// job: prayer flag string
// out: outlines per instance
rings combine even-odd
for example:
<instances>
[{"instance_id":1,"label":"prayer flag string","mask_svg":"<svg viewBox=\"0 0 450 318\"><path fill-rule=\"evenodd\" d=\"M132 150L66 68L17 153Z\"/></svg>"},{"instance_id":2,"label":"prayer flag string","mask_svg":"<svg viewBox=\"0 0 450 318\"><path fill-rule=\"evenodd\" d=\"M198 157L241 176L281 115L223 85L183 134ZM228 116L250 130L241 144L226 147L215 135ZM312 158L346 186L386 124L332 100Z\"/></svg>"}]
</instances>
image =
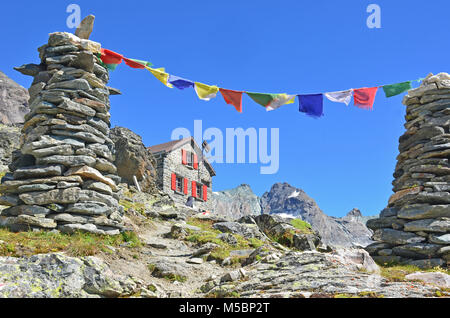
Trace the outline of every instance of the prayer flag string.
<instances>
[{"instance_id":1,"label":"prayer flag string","mask_svg":"<svg viewBox=\"0 0 450 318\"><path fill-rule=\"evenodd\" d=\"M294 104L296 96L299 100L299 111L317 119L324 115L323 108L324 95L329 100L336 103L343 103L348 106L353 98L355 107L372 110L378 89L382 88L387 98L399 95L411 89L412 87L412 82L422 82L423 78L412 81L373 87L368 87L316 94L294 94L292 95L284 93L276 94L241 91L226 89L213 85L209 85L193 81L167 73L164 68L152 68L153 64L147 61L127 58L120 54L110 50L105 49L101 49L101 53L97 54L100 63L109 70L114 71L116 67L123 62L130 67L136 69L146 69L152 73L156 78L166 86L170 88L176 87L181 90L193 87L199 99L206 101L216 98L218 93L220 92L226 103L234 106L237 111L242 113L242 97L244 93L250 97L254 102L262 106L268 111L272 111L277 109L284 105Z\"/></svg>"}]
</instances>

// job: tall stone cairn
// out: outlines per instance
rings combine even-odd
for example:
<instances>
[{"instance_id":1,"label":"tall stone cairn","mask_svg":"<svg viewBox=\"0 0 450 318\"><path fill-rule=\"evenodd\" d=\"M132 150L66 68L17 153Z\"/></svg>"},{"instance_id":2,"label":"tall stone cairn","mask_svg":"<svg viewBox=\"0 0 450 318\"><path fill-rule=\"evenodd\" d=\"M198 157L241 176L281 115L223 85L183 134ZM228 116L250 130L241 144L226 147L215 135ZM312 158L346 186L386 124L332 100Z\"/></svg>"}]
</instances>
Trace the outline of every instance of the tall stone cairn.
<instances>
[{"instance_id":1,"label":"tall stone cairn","mask_svg":"<svg viewBox=\"0 0 450 318\"><path fill-rule=\"evenodd\" d=\"M394 175L393 188L394 193L389 200L387 208L382 211L379 218L368 221L367 226L374 231L373 240L378 241L366 248L376 261L383 263L405 263L422 267L448 266L450 259L450 169L449 165L450 149L450 75L446 73L427 76L420 87L409 91L402 102L407 106L405 127L406 131L399 141L399 148L400 152Z\"/></svg>"},{"instance_id":2,"label":"tall stone cairn","mask_svg":"<svg viewBox=\"0 0 450 318\"><path fill-rule=\"evenodd\" d=\"M118 203L117 185L120 181L114 161L114 144L109 137L110 125L110 94L117 94L117 90L106 87L109 77L107 69L103 67L97 55L101 48L100 44L71 34L58 32L50 34L48 43L38 49L41 61L40 65L30 64L15 68L23 74L33 76L34 80L29 90L30 96L30 113L26 115L20 143L21 154L10 167L12 173L4 179L0 187L0 202L10 207L1 212L0 225L5 226L13 231L38 230L58 230L64 233L72 233L76 231L84 231L98 234L117 235L123 230L122 215L123 211Z\"/></svg>"}]
</instances>

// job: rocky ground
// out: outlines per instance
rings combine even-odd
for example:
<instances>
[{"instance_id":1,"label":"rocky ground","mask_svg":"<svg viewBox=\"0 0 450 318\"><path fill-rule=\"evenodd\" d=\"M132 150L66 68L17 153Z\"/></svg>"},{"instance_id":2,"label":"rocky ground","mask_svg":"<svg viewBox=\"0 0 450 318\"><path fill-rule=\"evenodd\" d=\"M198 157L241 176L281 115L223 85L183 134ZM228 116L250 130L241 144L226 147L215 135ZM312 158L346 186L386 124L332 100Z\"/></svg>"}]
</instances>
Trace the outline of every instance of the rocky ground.
<instances>
[{"instance_id":1,"label":"rocky ground","mask_svg":"<svg viewBox=\"0 0 450 318\"><path fill-rule=\"evenodd\" d=\"M134 193L123 189L121 205L126 209L127 226L134 229L141 243L135 246L125 243L118 246L111 246L91 256L77 257L69 256L66 252L26 255L19 257L0 257L0 297L241 297L428 297L447 296L450 286L449 276L440 272L417 274L412 279L387 277L364 250L355 248L330 249L323 245L317 233L303 224L292 225L275 216L244 217L234 222L219 219L207 214L200 214L188 208L173 206L168 198ZM429 282L418 281L422 278ZM9 242L0 242L0 246Z\"/></svg>"}]
</instances>

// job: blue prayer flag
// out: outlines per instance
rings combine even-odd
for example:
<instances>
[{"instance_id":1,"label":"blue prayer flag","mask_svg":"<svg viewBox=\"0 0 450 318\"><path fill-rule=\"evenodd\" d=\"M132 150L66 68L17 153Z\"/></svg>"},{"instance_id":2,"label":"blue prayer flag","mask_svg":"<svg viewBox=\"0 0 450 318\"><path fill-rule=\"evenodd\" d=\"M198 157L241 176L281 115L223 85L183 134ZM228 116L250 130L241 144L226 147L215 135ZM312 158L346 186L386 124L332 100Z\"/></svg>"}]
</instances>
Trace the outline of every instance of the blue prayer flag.
<instances>
[{"instance_id":1,"label":"blue prayer flag","mask_svg":"<svg viewBox=\"0 0 450 318\"><path fill-rule=\"evenodd\" d=\"M194 87L194 82L172 75L170 75L169 78L168 82L179 89L183 90L184 89L191 87Z\"/></svg>"},{"instance_id":2,"label":"blue prayer flag","mask_svg":"<svg viewBox=\"0 0 450 318\"><path fill-rule=\"evenodd\" d=\"M300 108L299 109L300 112L303 112L310 116L315 117L321 117L324 115L323 112L323 94L312 94L310 95L298 95L299 99Z\"/></svg>"}]
</instances>

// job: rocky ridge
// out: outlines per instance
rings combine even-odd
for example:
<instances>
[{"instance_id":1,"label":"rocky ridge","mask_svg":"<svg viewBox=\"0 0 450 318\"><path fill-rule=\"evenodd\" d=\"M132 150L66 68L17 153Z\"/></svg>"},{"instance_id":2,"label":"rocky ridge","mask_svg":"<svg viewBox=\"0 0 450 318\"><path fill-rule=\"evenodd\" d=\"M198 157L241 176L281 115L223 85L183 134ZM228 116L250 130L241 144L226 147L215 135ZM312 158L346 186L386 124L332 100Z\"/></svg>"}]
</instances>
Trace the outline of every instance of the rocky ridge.
<instances>
[{"instance_id":1,"label":"rocky ridge","mask_svg":"<svg viewBox=\"0 0 450 318\"><path fill-rule=\"evenodd\" d=\"M291 186L286 183L283 184L279 183L274 185L270 191L266 193L260 198L256 196L248 185L242 185L234 189L213 193L212 206L214 206L214 213L222 217L231 219L249 215L255 216L262 213L269 214L277 214L289 218L299 218L309 223L321 236L326 245L341 246L366 246L372 243L371 237L373 233L364 225L369 218L363 217L359 209L354 209L348 213L348 215L342 218L331 217L324 214L313 199L308 196L304 191Z\"/></svg>"},{"instance_id":2,"label":"rocky ridge","mask_svg":"<svg viewBox=\"0 0 450 318\"><path fill-rule=\"evenodd\" d=\"M261 214L260 198L255 194L254 194L250 186L246 184L243 184L231 190L217 192L213 192L211 200L211 205L214 206L214 212L218 215L232 219L237 219L241 217L249 215L254 216Z\"/></svg>"},{"instance_id":3,"label":"rocky ridge","mask_svg":"<svg viewBox=\"0 0 450 318\"><path fill-rule=\"evenodd\" d=\"M349 212L348 216L341 218L337 218L328 216L322 212L315 201L302 190L291 186L286 183L278 183L273 185L270 191L265 193L260 199L261 212L265 214L276 214L292 218L299 218L311 224L312 228L320 234L324 243L328 245L337 246L366 246L373 242L370 238L373 234L365 225L365 220L359 210L355 209ZM244 195L240 195L245 199L235 201L233 205L238 205L246 201ZM246 196L252 197L254 195L250 188L245 188L250 193ZM223 208L218 210L222 212ZM259 208L254 209L259 211Z\"/></svg>"}]
</instances>

